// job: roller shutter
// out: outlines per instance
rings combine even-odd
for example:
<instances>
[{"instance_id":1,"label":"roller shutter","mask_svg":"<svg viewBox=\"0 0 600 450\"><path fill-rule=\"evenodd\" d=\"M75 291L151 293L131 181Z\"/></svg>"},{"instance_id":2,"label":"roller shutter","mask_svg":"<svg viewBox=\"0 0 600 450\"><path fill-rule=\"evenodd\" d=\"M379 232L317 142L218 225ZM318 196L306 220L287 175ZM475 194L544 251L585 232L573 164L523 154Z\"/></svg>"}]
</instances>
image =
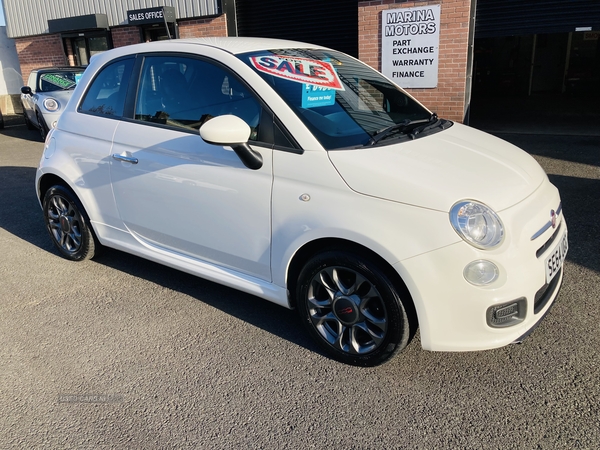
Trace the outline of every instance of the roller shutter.
<instances>
[{"instance_id":1,"label":"roller shutter","mask_svg":"<svg viewBox=\"0 0 600 450\"><path fill-rule=\"evenodd\" d=\"M477 0L475 38L481 38L517 35L561 33L574 31L579 27L589 27L593 30L600 30L600 0Z\"/></svg>"},{"instance_id":2,"label":"roller shutter","mask_svg":"<svg viewBox=\"0 0 600 450\"><path fill-rule=\"evenodd\" d=\"M285 0L236 0L237 27L239 36L267 37L297 40L320 45L336 49L354 56L358 56L358 2L350 0Z\"/></svg>"}]
</instances>

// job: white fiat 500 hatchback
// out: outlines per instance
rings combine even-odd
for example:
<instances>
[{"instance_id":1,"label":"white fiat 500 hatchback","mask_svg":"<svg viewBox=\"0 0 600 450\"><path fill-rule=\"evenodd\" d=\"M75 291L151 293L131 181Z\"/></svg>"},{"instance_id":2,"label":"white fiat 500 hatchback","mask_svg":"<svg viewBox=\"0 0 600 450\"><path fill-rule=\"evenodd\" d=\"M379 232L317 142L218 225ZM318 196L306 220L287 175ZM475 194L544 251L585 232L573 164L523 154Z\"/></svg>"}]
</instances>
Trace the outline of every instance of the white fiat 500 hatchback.
<instances>
[{"instance_id":1,"label":"white fiat 500 hatchback","mask_svg":"<svg viewBox=\"0 0 600 450\"><path fill-rule=\"evenodd\" d=\"M480 131L440 118L375 70L348 55L329 49L297 42L243 38L210 38L141 44L115 49L96 56L88 67L54 130L49 133L36 177L36 189L50 236L60 253L75 262L92 258L101 246L112 247L220 283L297 310L307 331L331 357L351 365L378 365L406 346L419 326L422 348L437 351L464 351L496 348L522 339L538 324L558 295L567 247L567 229L558 192L536 161L522 150Z\"/></svg>"}]
</instances>

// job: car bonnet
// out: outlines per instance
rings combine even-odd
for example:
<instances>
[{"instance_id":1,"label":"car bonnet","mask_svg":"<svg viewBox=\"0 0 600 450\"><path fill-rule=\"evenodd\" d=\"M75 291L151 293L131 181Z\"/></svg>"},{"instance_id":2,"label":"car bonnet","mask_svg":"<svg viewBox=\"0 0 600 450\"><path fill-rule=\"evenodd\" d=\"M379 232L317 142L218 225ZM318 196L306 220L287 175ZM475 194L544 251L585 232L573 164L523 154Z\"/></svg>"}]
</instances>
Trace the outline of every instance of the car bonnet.
<instances>
[{"instance_id":1,"label":"car bonnet","mask_svg":"<svg viewBox=\"0 0 600 450\"><path fill-rule=\"evenodd\" d=\"M537 162L528 154L515 146L493 136L460 124L455 124L449 129L410 141L400 143L384 142L379 146L348 150L334 150L329 152L330 160L351 189L362 194L441 211L448 211L456 201L464 199L479 200L499 212L523 200L536 190L545 179L546 174Z\"/></svg>"}]
</instances>

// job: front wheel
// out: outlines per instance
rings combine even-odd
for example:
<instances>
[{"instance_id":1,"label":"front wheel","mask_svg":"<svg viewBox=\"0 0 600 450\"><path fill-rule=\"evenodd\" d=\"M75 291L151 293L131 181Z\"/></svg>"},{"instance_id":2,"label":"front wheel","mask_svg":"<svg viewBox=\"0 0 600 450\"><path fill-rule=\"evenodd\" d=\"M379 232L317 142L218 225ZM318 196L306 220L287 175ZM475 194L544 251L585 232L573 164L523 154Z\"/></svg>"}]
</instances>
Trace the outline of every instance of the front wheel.
<instances>
[{"instance_id":1,"label":"front wheel","mask_svg":"<svg viewBox=\"0 0 600 450\"><path fill-rule=\"evenodd\" d=\"M43 209L46 226L53 243L64 257L73 261L84 261L93 257L99 245L96 241L87 216L83 207L75 195L65 187L59 185L51 187L46 193L43 202Z\"/></svg>"},{"instance_id":2,"label":"front wheel","mask_svg":"<svg viewBox=\"0 0 600 450\"><path fill-rule=\"evenodd\" d=\"M27 129L32 130L36 128L29 119L29 118L25 109L25 107L23 107L24 113L23 111L24 117L24 118Z\"/></svg>"},{"instance_id":3,"label":"front wheel","mask_svg":"<svg viewBox=\"0 0 600 450\"><path fill-rule=\"evenodd\" d=\"M385 273L376 263L352 253L332 250L318 254L305 265L300 274L296 291L297 307L303 323L313 338L330 356L343 363L360 366L373 366L383 363L408 344L411 333L411 326L405 305L398 291Z\"/></svg>"},{"instance_id":4,"label":"front wheel","mask_svg":"<svg viewBox=\"0 0 600 450\"><path fill-rule=\"evenodd\" d=\"M39 127L40 136L43 142L44 141L45 141L49 130L48 130L42 117L41 118L39 114L36 115Z\"/></svg>"}]
</instances>

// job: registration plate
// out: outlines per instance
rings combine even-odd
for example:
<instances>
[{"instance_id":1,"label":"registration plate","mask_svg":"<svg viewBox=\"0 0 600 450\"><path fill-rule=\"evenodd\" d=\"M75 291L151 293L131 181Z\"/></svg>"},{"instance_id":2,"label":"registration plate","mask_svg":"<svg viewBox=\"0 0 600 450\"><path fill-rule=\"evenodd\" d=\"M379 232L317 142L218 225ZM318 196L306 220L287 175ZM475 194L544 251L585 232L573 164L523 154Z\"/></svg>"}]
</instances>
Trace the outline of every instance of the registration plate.
<instances>
[{"instance_id":1,"label":"registration plate","mask_svg":"<svg viewBox=\"0 0 600 450\"><path fill-rule=\"evenodd\" d=\"M568 249L568 244L567 233L566 230L562 237L558 243L554 248L546 260L546 282L549 283L557 275L561 268L566 257Z\"/></svg>"}]
</instances>

